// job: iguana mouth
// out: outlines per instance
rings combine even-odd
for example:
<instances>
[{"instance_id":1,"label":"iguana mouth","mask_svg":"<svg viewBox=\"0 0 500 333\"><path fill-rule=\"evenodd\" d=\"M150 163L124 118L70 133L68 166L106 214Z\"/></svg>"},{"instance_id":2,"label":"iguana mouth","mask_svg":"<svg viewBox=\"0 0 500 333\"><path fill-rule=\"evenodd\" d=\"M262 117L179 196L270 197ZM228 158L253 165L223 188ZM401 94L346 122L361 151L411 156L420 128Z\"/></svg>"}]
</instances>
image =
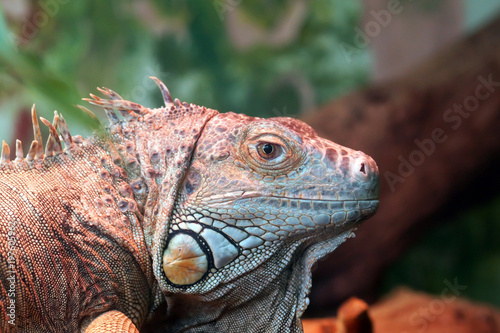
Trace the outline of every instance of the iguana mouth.
<instances>
[{"instance_id":1,"label":"iguana mouth","mask_svg":"<svg viewBox=\"0 0 500 333\"><path fill-rule=\"evenodd\" d=\"M357 195L357 199L350 196L344 196L342 191L337 192L333 191L317 191L306 193L298 191L297 195L285 191L281 192L282 195L263 193L259 191L235 191L222 194L212 195L203 199L203 202L210 203L219 203L231 201L239 199L243 199L262 198L263 200L272 198L277 199L292 200L328 202L366 201L364 200L372 201L378 199L378 188L374 188L370 190Z\"/></svg>"},{"instance_id":2,"label":"iguana mouth","mask_svg":"<svg viewBox=\"0 0 500 333\"><path fill-rule=\"evenodd\" d=\"M306 198L278 196L274 195L264 196L258 192L245 192L241 191L241 193L230 193L222 195L212 196L203 201L210 206L230 207L234 205L244 205L248 202L261 205L270 209L281 209L299 210L305 212L312 212L307 215L314 215L317 213L325 213L342 211L347 212L352 212L350 219L356 219L354 212L358 211L360 216L367 218L371 216L376 212L379 202L375 195L358 200L339 200L322 198L320 197Z\"/></svg>"}]
</instances>

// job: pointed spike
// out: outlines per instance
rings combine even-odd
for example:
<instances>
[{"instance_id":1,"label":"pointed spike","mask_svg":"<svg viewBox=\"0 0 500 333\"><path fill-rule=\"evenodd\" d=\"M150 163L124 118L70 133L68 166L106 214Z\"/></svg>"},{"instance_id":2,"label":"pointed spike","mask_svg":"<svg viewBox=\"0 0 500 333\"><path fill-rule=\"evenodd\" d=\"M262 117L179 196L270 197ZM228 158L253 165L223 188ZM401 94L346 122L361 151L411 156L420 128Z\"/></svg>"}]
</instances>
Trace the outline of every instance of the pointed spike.
<instances>
[{"instance_id":1,"label":"pointed spike","mask_svg":"<svg viewBox=\"0 0 500 333\"><path fill-rule=\"evenodd\" d=\"M121 102L119 103L114 103L113 104L114 100L104 100L102 99L98 100L94 100L86 98L81 99L88 102L91 104L104 107L105 108L117 109L125 118L130 119L134 119L138 117L137 113L138 114L143 114L147 113L147 109L144 107L138 104L126 101L121 100L116 102ZM76 106L87 112L93 113L89 110L82 106L78 105Z\"/></svg>"},{"instance_id":2,"label":"pointed spike","mask_svg":"<svg viewBox=\"0 0 500 333\"><path fill-rule=\"evenodd\" d=\"M87 114L91 117L97 119L97 117L92 111L85 107L81 105L76 105L77 109L78 108ZM96 104L94 105L98 105L100 104Z\"/></svg>"},{"instance_id":3,"label":"pointed spike","mask_svg":"<svg viewBox=\"0 0 500 333\"><path fill-rule=\"evenodd\" d=\"M24 157L23 149L22 144L23 143L19 140L16 140L16 157L15 161L22 161Z\"/></svg>"},{"instance_id":4,"label":"pointed spike","mask_svg":"<svg viewBox=\"0 0 500 333\"><path fill-rule=\"evenodd\" d=\"M40 116L40 120L49 128L50 132L49 138L48 138L45 151L45 155L47 156L51 156L58 155L62 153L62 148L60 140L56 129L52 123L46 119Z\"/></svg>"},{"instance_id":5,"label":"pointed spike","mask_svg":"<svg viewBox=\"0 0 500 333\"><path fill-rule=\"evenodd\" d=\"M74 147L74 145L71 134L70 134L68 126L62 114L60 114L59 123L59 129L62 137L65 144L65 150L67 150L73 147Z\"/></svg>"},{"instance_id":6,"label":"pointed spike","mask_svg":"<svg viewBox=\"0 0 500 333\"><path fill-rule=\"evenodd\" d=\"M59 116L57 110L54 111L54 116L52 124L57 131L59 120Z\"/></svg>"},{"instance_id":7,"label":"pointed spike","mask_svg":"<svg viewBox=\"0 0 500 333\"><path fill-rule=\"evenodd\" d=\"M153 76L150 76L151 79L155 81L155 82L161 90L164 101L166 106L173 103L173 100L169 91L165 84L160 80L157 78Z\"/></svg>"},{"instance_id":8,"label":"pointed spike","mask_svg":"<svg viewBox=\"0 0 500 333\"><path fill-rule=\"evenodd\" d=\"M90 97L91 95L92 99L88 98L82 98L82 100L89 102L89 103L94 105L101 106L103 102L107 101L99 97L91 93L90 92ZM83 110L78 104L77 107L78 107ZM85 109L89 111L91 110ZM91 113L93 114L92 111Z\"/></svg>"},{"instance_id":9,"label":"pointed spike","mask_svg":"<svg viewBox=\"0 0 500 333\"><path fill-rule=\"evenodd\" d=\"M177 98L175 98L174 102L177 107L181 107L181 103L179 99Z\"/></svg>"},{"instance_id":10,"label":"pointed spike","mask_svg":"<svg viewBox=\"0 0 500 333\"><path fill-rule=\"evenodd\" d=\"M82 100L94 105L101 105L94 100L89 98L82 98Z\"/></svg>"},{"instance_id":11,"label":"pointed spike","mask_svg":"<svg viewBox=\"0 0 500 333\"><path fill-rule=\"evenodd\" d=\"M52 124L55 130L55 140L56 144L55 146L54 155L59 155L63 153L62 145L60 139L59 134L57 131L59 127L60 117L56 109L54 112L54 116Z\"/></svg>"},{"instance_id":12,"label":"pointed spike","mask_svg":"<svg viewBox=\"0 0 500 333\"><path fill-rule=\"evenodd\" d=\"M53 142L51 130L50 132L49 137L48 137L45 150L45 155L48 157L53 156ZM49 129L49 131L51 127L53 127L51 123L46 119L42 117L40 117L40 119Z\"/></svg>"},{"instance_id":13,"label":"pointed spike","mask_svg":"<svg viewBox=\"0 0 500 333\"><path fill-rule=\"evenodd\" d=\"M123 116L129 119L134 119L138 117L138 115L144 115L149 113L149 109L139 104L124 100L106 99L102 99L92 94L89 95L94 99L85 98L81 99L95 105L97 105L102 107L120 111Z\"/></svg>"},{"instance_id":14,"label":"pointed spike","mask_svg":"<svg viewBox=\"0 0 500 333\"><path fill-rule=\"evenodd\" d=\"M38 141L34 140L31 144L28 153L27 157L27 161L32 161L36 158L36 154L38 149Z\"/></svg>"},{"instance_id":15,"label":"pointed spike","mask_svg":"<svg viewBox=\"0 0 500 333\"><path fill-rule=\"evenodd\" d=\"M107 96L111 98L113 100L123 100L123 99L119 94L108 88L102 87L104 88L98 88L100 87L96 88L102 93Z\"/></svg>"},{"instance_id":16,"label":"pointed spike","mask_svg":"<svg viewBox=\"0 0 500 333\"><path fill-rule=\"evenodd\" d=\"M90 93L89 95L95 100L98 101L103 100L101 98L94 94Z\"/></svg>"},{"instance_id":17,"label":"pointed spike","mask_svg":"<svg viewBox=\"0 0 500 333\"><path fill-rule=\"evenodd\" d=\"M34 135L34 140L38 142L39 143L43 142L36 112L35 108L35 104L33 104L31 112L32 116L32 120ZM37 144L39 145L36 145L36 149L35 158L39 159L43 159L43 147L41 147L41 144Z\"/></svg>"},{"instance_id":18,"label":"pointed spike","mask_svg":"<svg viewBox=\"0 0 500 333\"><path fill-rule=\"evenodd\" d=\"M4 140L3 142L1 154L0 161L2 163L6 163L10 162L10 149L8 145Z\"/></svg>"}]
</instances>

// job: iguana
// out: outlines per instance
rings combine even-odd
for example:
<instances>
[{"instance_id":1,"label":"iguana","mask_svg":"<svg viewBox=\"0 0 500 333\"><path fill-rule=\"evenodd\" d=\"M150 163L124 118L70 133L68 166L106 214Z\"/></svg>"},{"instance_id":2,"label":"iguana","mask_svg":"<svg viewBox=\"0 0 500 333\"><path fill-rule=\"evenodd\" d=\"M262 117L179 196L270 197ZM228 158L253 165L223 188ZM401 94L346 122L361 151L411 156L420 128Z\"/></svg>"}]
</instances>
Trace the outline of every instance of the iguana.
<instances>
[{"instance_id":1,"label":"iguana","mask_svg":"<svg viewBox=\"0 0 500 333\"><path fill-rule=\"evenodd\" d=\"M34 139L26 156L18 139L14 159L10 160L10 147L3 142L0 164L0 324L2 332L107 332L150 332L302 332L301 316L307 306L312 264L341 244L363 220L374 214L378 205L378 171L375 162L368 156L318 137L312 128L298 120L284 117L263 119L232 113L220 113L208 108L173 100L164 83L153 77L162 91L165 107L151 109L125 100L109 88L99 89L107 99L91 95L90 102L103 107L110 121L107 135L96 135L88 139L71 135L63 116L55 112L53 122L40 118L50 131L44 151L36 111L32 109Z\"/></svg>"}]
</instances>

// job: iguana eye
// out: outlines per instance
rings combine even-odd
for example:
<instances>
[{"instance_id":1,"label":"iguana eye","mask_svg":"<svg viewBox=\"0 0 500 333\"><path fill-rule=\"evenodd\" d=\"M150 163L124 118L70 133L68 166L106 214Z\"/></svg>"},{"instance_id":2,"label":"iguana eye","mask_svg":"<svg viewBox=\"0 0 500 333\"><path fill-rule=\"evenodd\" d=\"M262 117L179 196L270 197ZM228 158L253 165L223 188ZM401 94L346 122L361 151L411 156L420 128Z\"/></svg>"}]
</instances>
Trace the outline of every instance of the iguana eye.
<instances>
[{"instance_id":1,"label":"iguana eye","mask_svg":"<svg viewBox=\"0 0 500 333\"><path fill-rule=\"evenodd\" d=\"M299 136L288 129L277 124L264 123L250 126L244 131L238 143L238 147L236 157L255 171L261 174L272 175L285 174L298 166L305 159L305 151L301 145L302 142Z\"/></svg>"},{"instance_id":2,"label":"iguana eye","mask_svg":"<svg viewBox=\"0 0 500 333\"><path fill-rule=\"evenodd\" d=\"M280 164L285 163L290 156L290 150L288 146L286 141L279 137L274 135L264 134L254 140L250 140L249 147L249 152L251 157L262 167L273 167L274 169L278 169Z\"/></svg>"},{"instance_id":3,"label":"iguana eye","mask_svg":"<svg viewBox=\"0 0 500 333\"><path fill-rule=\"evenodd\" d=\"M258 153L260 157L266 160L270 160L274 159L279 156L282 152L283 148L279 145L274 143L266 142L261 142L263 143L259 143L256 147Z\"/></svg>"}]
</instances>

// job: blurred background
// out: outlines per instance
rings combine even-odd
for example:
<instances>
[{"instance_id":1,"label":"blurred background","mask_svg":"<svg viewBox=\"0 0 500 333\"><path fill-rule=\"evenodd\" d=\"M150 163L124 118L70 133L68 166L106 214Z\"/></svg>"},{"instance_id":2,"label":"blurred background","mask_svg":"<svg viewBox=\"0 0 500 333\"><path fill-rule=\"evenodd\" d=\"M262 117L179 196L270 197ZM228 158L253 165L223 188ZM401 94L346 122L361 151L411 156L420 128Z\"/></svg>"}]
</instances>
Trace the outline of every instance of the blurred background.
<instances>
[{"instance_id":1,"label":"blurred background","mask_svg":"<svg viewBox=\"0 0 500 333\"><path fill-rule=\"evenodd\" d=\"M97 125L97 120L74 106L99 86L109 87L128 99L152 108L162 105L161 94L149 76L156 76L166 83L174 97L225 112L233 111L261 117L286 116L305 118L323 135L342 144L365 150L379 162L382 179L381 218L369 222L365 233L343 245L350 249L319 263L315 272L309 316L335 314L336 306L352 294L373 302L400 284L439 296L450 280L466 286L460 296L500 307L500 201L498 169L492 161L498 162L498 117L473 125L474 137L493 132L478 147L465 133L468 126L447 134L454 139L441 146L414 172L416 176L397 173L398 168L415 148L414 139L425 140L437 125L430 113L441 115L455 102L461 102L474 91L480 74L487 80L493 69L482 71L482 64L497 64L500 54L491 41L477 49L460 43L474 43L476 34L500 16L500 1L480 0L403 0L399 1L307 0L244 1L238 0L183 1L131 0L126 1L0 0L0 137L12 146L16 138L22 138L25 145L29 145L32 136L29 109L34 102L40 115L51 119L54 108L63 113L73 134L89 135ZM500 114L497 97L483 103L494 116ZM487 150L472 163L462 155L483 149L487 145ZM475 81L469 85L462 85L470 76L455 77L456 67L468 72ZM369 107L352 107L368 95ZM386 113L386 106L394 102L399 106L396 112ZM345 119L351 119L357 127L351 133ZM98 118L106 124L102 110L94 109ZM446 75L432 68L451 67ZM421 73L437 73L430 79L420 77ZM454 45L461 45L469 52L461 54ZM399 134L402 124L414 127ZM494 126L492 132L483 131L480 126ZM403 203L391 198L410 198ZM328 131L326 122L338 129ZM423 193L415 184L426 185ZM489 48L493 50L492 58L487 58ZM436 98L433 91L445 91ZM435 55L442 55L436 66ZM449 148L455 155L445 155ZM495 33L487 36L495 41Z\"/></svg>"}]
</instances>

